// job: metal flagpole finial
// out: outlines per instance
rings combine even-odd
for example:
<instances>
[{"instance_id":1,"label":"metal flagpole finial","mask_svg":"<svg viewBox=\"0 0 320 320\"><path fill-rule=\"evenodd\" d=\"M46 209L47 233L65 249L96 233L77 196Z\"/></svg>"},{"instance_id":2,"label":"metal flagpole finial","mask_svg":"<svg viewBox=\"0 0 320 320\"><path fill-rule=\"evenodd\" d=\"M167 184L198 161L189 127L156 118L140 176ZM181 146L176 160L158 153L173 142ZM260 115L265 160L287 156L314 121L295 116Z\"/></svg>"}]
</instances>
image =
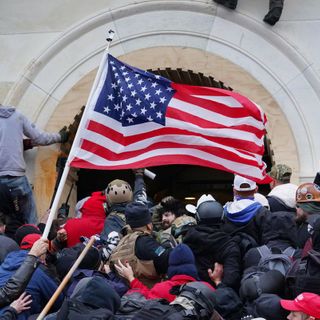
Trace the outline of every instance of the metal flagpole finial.
<instances>
[{"instance_id":1,"label":"metal flagpole finial","mask_svg":"<svg viewBox=\"0 0 320 320\"><path fill-rule=\"evenodd\" d=\"M107 36L106 41L110 43L112 41L115 34L115 32L114 31L110 29L109 31L108 29L108 38Z\"/></svg>"}]
</instances>

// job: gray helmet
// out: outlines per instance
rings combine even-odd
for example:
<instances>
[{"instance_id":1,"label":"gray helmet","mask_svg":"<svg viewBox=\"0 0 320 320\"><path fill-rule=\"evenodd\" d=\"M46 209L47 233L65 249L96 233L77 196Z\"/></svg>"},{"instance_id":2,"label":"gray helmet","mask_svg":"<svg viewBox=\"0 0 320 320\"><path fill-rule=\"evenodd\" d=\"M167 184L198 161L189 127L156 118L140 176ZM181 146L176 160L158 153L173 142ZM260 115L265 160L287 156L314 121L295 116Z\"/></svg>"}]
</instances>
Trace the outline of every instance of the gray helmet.
<instances>
[{"instance_id":1,"label":"gray helmet","mask_svg":"<svg viewBox=\"0 0 320 320\"><path fill-rule=\"evenodd\" d=\"M128 203L128 202L132 201L132 195L133 197L132 189L129 183L123 180L116 179L116 180L111 181L108 185L105 191L107 201L109 205L124 203Z\"/></svg>"},{"instance_id":2,"label":"gray helmet","mask_svg":"<svg viewBox=\"0 0 320 320\"><path fill-rule=\"evenodd\" d=\"M197 207L196 212L196 218L198 223L201 224L208 224L219 223L222 221L223 213L223 208L221 204L219 202L215 201L206 201L204 202L203 202Z\"/></svg>"},{"instance_id":3,"label":"gray helmet","mask_svg":"<svg viewBox=\"0 0 320 320\"><path fill-rule=\"evenodd\" d=\"M181 286L179 296L185 297L192 300L193 301L200 305L202 309L207 310L208 314L212 314L215 310L214 309L216 304L216 300L214 290L209 287L203 282L198 281L194 281Z\"/></svg>"}]
</instances>

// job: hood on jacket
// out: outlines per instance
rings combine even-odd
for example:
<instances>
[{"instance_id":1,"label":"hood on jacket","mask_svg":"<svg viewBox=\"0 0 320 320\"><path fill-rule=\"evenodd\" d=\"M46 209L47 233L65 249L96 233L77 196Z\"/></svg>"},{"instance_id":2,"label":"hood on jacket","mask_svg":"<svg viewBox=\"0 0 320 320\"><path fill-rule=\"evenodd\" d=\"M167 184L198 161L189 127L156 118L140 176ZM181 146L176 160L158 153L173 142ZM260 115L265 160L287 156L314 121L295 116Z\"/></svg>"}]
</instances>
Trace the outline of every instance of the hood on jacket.
<instances>
[{"instance_id":1,"label":"hood on jacket","mask_svg":"<svg viewBox=\"0 0 320 320\"><path fill-rule=\"evenodd\" d=\"M80 280L75 288L73 293L70 298L79 302L83 303L95 308L104 308L109 310L115 313L119 309L120 305L120 298L116 291L109 285L105 281L101 281L98 277L91 277Z\"/></svg>"},{"instance_id":2,"label":"hood on jacket","mask_svg":"<svg viewBox=\"0 0 320 320\"><path fill-rule=\"evenodd\" d=\"M258 211L262 206L261 204L253 200L247 199L242 199L240 200L226 203L224 207L224 214L228 220L236 224L242 225L247 223L256 215Z\"/></svg>"},{"instance_id":3,"label":"hood on jacket","mask_svg":"<svg viewBox=\"0 0 320 320\"><path fill-rule=\"evenodd\" d=\"M289 212L284 211L280 212L270 213L265 216L265 221L263 230L262 239L263 243L267 243L274 240L279 243L282 242L289 243L291 246L296 248L297 244L296 241L297 237L296 224L294 220L294 215Z\"/></svg>"},{"instance_id":4,"label":"hood on jacket","mask_svg":"<svg viewBox=\"0 0 320 320\"><path fill-rule=\"evenodd\" d=\"M14 271L17 269L18 269L25 259L27 254L28 254L28 251L24 250L20 250L18 251L13 251L8 254L5 259L0 268L3 270L8 271Z\"/></svg>"},{"instance_id":5,"label":"hood on jacket","mask_svg":"<svg viewBox=\"0 0 320 320\"><path fill-rule=\"evenodd\" d=\"M86 218L93 219L91 218L97 219L101 219L105 220L106 216L105 210L103 205L106 201L106 196L100 191L96 192L93 192L91 196L84 202L81 209L80 208L81 214L82 212L81 218Z\"/></svg>"},{"instance_id":6,"label":"hood on jacket","mask_svg":"<svg viewBox=\"0 0 320 320\"><path fill-rule=\"evenodd\" d=\"M268 195L270 197L274 197L280 199L284 204L290 208L295 208L296 202L296 193L298 186L294 184L288 183L284 184L282 184L277 186L272 189Z\"/></svg>"},{"instance_id":7,"label":"hood on jacket","mask_svg":"<svg viewBox=\"0 0 320 320\"><path fill-rule=\"evenodd\" d=\"M7 107L0 104L0 117L4 118L8 118L9 117L15 112L15 108L11 107Z\"/></svg>"}]
</instances>

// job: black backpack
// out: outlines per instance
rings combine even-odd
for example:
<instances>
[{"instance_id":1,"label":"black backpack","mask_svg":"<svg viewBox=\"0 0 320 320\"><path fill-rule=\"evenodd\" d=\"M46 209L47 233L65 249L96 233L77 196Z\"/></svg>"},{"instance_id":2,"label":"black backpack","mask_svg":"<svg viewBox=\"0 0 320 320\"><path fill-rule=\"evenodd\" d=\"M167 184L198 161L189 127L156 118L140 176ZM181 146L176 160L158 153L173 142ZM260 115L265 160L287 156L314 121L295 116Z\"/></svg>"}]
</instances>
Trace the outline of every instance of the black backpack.
<instances>
[{"instance_id":1,"label":"black backpack","mask_svg":"<svg viewBox=\"0 0 320 320\"><path fill-rule=\"evenodd\" d=\"M272 251L268 246L264 245L256 248L258 251L261 257L258 266L261 270L277 270L279 271L285 276L288 271L292 265L293 258L295 251L294 247L289 247L282 251L282 253L277 254L272 252Z\"/></svg>"},{"instance_id":2,"label":"black backpack","mask_svg":"<svg viewBox=\"0 0 320 320\"><path fill-rule=\"evenodd\" d=\"M288 271L286 277L286 287L287 291L286 293L289 298L293 299L300 294L307 291L316 294L320 294L320 260L316 257L320 254L311 250L307 257L301 259L297 259L292 265ZM313 268L314 269L312 274L310 274L309 266L310 260L312 260Z\"/></svg>"},{"instance_id":3,"label":"black backpack","mask_svg":"<svg viewBox=\"0 0 320 320\"><path fill-rule=\"evenodd\" d=\"M57 314L56 320L109 320L114 319L113 314L110 310L102 308L92 308L84 304L70 299L66 299L63 303L61 308Z\"/></svg>"},{"instance_id":4,"label":"black backpack","mask_svg":"<svg viewBox=\"0 0 320 320\"><path fill-rule=\"evenodd\" d=\"M178 305L169 305L167 301L161 300L149 300L143 307L140 311L139 311L133 316L132 320L176 320L195 319L199 319L193 310L185 310L182 306Z\"/></svg>"}]
</instances>

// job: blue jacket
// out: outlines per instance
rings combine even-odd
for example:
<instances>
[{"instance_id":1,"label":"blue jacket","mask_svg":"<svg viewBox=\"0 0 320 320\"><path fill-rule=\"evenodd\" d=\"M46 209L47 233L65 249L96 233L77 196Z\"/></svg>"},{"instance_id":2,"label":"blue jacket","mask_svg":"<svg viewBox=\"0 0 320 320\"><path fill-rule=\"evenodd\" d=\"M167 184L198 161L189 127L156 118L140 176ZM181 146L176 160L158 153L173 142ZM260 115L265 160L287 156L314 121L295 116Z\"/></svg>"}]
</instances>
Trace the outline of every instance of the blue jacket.
<instances>
[{"instance_id":1,"label":"blue jacket","mask_svg":"<svg viewBox=\"0 0 320 320\"><path fill-rule=\"evenodd\" d=\"M26 290L32 297L32 302L31 309L22 313L18 316L18 320L27 319L29 315L40 313L48 301L57 289L58 285L56 281L49 275L44 266L39 265L35 271L26 289ZM14 273L20 266L26 257L29 251L23 250L15 251L8 254L0 267L0 286L4 286L7 281ZM59 309L63 301L63 296L61 293L51 310L52 311ZM0 315L6 309L4 308L0 310Z\"/></svg>"}]
</instances>

